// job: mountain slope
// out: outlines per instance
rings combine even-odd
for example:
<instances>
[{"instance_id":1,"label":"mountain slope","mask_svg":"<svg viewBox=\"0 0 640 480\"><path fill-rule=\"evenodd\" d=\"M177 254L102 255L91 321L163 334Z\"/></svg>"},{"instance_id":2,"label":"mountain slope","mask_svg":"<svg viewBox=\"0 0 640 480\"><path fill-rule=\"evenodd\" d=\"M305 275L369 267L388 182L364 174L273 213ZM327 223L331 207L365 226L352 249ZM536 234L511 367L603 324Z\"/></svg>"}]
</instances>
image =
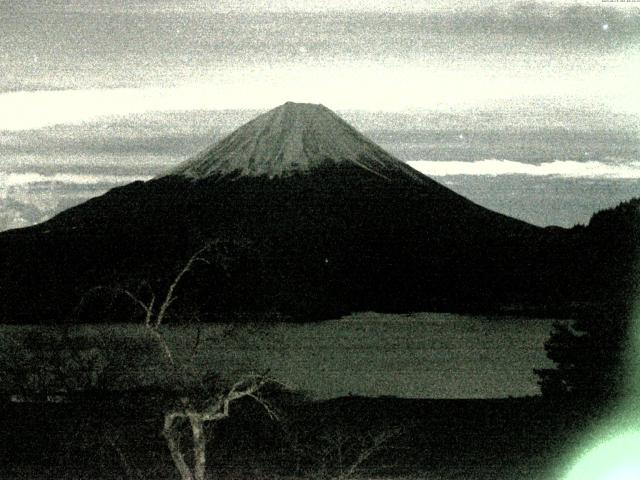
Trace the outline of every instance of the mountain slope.
<instances>
[{"instance_id":1,"label":"mountain slope","mask_svg":"<svg viewBox=\"0 0 640 480\"><path fill-rule=\"evenodd\" d=\"M306 320L326 318L357 310L402 311L422 310L493 311L525 306L540 310L582 301L583 282L573 271L584 272L582 255L589 249L589 240L581 230L542 229L482 208L403 164L362 136L326 108L313 105L285 104L253 120L205 151L158 178L121 187L64 212L44 224L0 234L0 293L5 300L0 306L0 320L7 322L57 322L71 317L85 321L136 320L136 307L94 295L96 286L127 287L143 296L163 289L187 258L209 239L223 240L222 258L192 271L181 285L174 312L196 312L200 318L232 320L250 315Z\"/></svg>"},{"instance_id":2,"label":"mountain slope","mask_svg":"<svg viewBox=\"0 0 640 480\"><path fill-rule=\"evenodd\" d=\"M202 179L217 174L223 175L233 173L245 176L266 176L270 178L310 171L326 163L351 164L385 178L402 174L419 182L424 180L417 172L396 159L365 137L330 110L322 105L287 103L261 115L236 130L210 148L172 170L168 175L181 175L195 179Z\"/></svg>"}]
</instances>

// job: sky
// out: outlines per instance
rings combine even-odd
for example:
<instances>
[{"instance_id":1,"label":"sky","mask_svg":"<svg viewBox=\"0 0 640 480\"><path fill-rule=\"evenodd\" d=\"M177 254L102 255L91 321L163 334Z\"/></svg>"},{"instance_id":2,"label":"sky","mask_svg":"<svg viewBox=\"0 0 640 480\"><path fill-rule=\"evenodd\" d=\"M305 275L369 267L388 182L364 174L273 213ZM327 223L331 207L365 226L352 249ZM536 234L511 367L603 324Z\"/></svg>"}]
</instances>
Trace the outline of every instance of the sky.
<instances>
[{"instance_id":1,"label":"sky","mask_svg":"<svg viewBox=\"0 0 640 480\"><path fill-rule=\"evenodd\" d=\"M0 230L40 221L58 210L134 178L148 178L188 157L258 113L290 100L321 103L336 111L398 157L480 203L539 224L570 224L587 221L589 212L640 193L640 158L638 154L640 51L640 3L591 1L491 2L334 0L319 2L296 0L248 1L0 0ZM565 196L555 190L554 204L565 212L552 217L549 203L531 207L525 200L509 199L536 182L570 179Z\"/></svg>"},{"instance_id":2,"label":"sky","mask_svg":"<svg viewBox=\"0 0 640 480\"><path fill-rule=\"evenodd\" d=\"M601 3L591 7L573 2L518 3L498 2L489 6L453 9L454 2L384 2L384 11L378 2L338 1L317 3L289 0L270 2L126 2L111 0L77 1L21 1L2 4L0 48L4 74L0 79L0 111L15 113L1 116L0 127L5 130L29 129L60 123L74 123L104 115L120 115L157 110L244 108L270 108L288 100L327 104L332 109L396 110L482 107L497 102L534 102L539 99L559 101L572 106L599 106L620 112L639 113L639 95L632 75L640 67L640 14L633 4Z\"/></svg>"}]
</instances>

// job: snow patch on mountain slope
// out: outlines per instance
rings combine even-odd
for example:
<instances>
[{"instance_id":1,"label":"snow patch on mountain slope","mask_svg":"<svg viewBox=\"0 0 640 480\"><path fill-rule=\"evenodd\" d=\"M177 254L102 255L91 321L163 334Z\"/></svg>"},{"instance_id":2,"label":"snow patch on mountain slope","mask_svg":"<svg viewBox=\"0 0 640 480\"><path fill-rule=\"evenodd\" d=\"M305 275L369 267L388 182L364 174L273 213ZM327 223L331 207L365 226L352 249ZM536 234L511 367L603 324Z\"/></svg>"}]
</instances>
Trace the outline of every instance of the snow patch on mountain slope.
<instances>
[{"instance_id":1,"label":"snow patch on mountain slope","mask_svg":"<svg viewBox=\"0 0 640 480\"><path fill-rule=\"evenodd\" d=\"M418 181L423 181L423 176L385 151L356 130L329 109L321 105L288 102L259 116L239 128L217 143L170 171L167 175L180 175L195 179L201 179L218 174L238 173L242 175L275 177L289 175L296 172L307 172L328 162L341 163L350 163L379 176L385 177L392 172L401 173Z\"/></svg>"}]
</instances>

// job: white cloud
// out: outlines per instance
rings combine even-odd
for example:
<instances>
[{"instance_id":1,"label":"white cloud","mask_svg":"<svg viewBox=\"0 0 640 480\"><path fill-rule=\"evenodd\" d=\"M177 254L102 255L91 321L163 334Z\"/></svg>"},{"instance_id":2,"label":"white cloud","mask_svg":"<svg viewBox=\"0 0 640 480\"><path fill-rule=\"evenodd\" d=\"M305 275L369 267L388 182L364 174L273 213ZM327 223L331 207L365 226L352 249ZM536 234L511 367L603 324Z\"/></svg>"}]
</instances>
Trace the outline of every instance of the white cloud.
<instances>
[{"instance_id":1,"label":"white cloud","mask_svg":"<svg viewBox=\"0 0 640 480\"><path fill-rule=\"evenodd\" d=\"M101 195L110 188L138 180L146 180L150 177L123 175L79 174L69 173L59 173L48 175L37 172L28 171L20 173L12 173L0 170L0 231L27 226L42 222L60 212L95 196Z\"/></svg>"},{"instance_id":2,"label":"white cloud","mask_svg":"<svg viewBox=\"0 0 640 480\"><path fill-rule=\"evenodd\" d=\"M461 108L485 107L503 104L506 108L516 100L539 102L547 99L573 106L598 102L613 111L640 114L640 98L634 82L640 63L638 55L618 55L608 60L610 68L592 71L587 68L567 71L560 74L531 65L520 71L495 72L501 65L438 66L391 60L382 63L349 61L324 64L283 64L261 67L226 68L199 82L169 87L153 87L10 92L0 94L0 131L15 131L41 128L58 124L79 124L104 117L129 115L155 111L243 109L269 109L290 100L324 104L333 110L398 111L429 109L449 111Z\"/></svg>"},{"instance_id":3,"label":"white cloud","mask_svg":"<svg viewBox=\"0 0 640 480\"><path fill-rule=\"evenodd\" d=\"M40 173L34 172L13 173L0 171L0 189L5 188L29 186L29 185L58 183L76 185L124 184L139 180L147 180L152 177L145 177L118 175L102 175L80 174L59 173L51 175L44 175Z\"/></svg>"},{"instance_id":4,"label":"white cloud","mask_svg":"<svg viewBox=\"0 0 640 480\"><path fill-rule=\"evenodd\" d=\"M410 166L426 175L433 176L465 175L486 176L511 175L554 176L569 178L598 178L621 179L640 179L640 162L620 163L606 163L598 161L590 161L584 162L559 160L537 164L531 164L499 159L487 159L473 162L455 161L413 161L407 162Z\"/></svg>"}]
</instances>

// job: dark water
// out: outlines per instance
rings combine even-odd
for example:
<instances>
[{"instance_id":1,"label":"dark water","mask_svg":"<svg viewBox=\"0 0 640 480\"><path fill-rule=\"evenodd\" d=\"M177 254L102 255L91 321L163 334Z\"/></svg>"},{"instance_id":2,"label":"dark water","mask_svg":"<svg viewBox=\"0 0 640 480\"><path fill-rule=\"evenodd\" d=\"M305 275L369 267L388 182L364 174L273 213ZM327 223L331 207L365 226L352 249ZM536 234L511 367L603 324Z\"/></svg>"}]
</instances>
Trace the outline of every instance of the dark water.
<instances>
[{"instance_id":1,"label":"dark water","mask_svg":"<svg viewBox=\"0 0 640 480\"><path fill-rule=\"evenodd\" d=\"M233 381L246 373L268 374L293 389L306 391L312 398L331 398L349 395L382 396L386 395L408 398L490 398L539 394L534 369L553 365L545 356L543 344L551 332L553 320L510 317L495 318L438 313L393 314L359 313L340 319L303 324L256 325L234 329L231 335L223 333L225 327L213 324L200 329L190 325L166 327L165 336L177 362L202 373L216 371ZM117 325L84 325L73 329L71 335L83 337L99 351L106 364L121 369L116 384L102 387L119 389L167 382L164 358L158 349L125 350L127 345L155 344L142 325L121 324ZM54 327L4 326L0 354L22 331L35 330L56 334Z\"/></svg>"},{"instance_id":2,"label":"dark water","mask_svg":"<svg viewBox=\"0 0 640 480\"><path fill-rule=\"evenodd\" d=\"M265 367L270 368L273 375L294 387L306 390L318 397L333 397L351 394L375 396L386 395L417 398L478 398L532 395L539 393L533 369L552 365L545 355L543 345L549 334L553 321L548 319L492 318L435 313L422 313L403 315L370 313L353 315L344 319L304 325L280 325L270 329L268 347L257 352Z\"/></svg>"}]
</instances>

